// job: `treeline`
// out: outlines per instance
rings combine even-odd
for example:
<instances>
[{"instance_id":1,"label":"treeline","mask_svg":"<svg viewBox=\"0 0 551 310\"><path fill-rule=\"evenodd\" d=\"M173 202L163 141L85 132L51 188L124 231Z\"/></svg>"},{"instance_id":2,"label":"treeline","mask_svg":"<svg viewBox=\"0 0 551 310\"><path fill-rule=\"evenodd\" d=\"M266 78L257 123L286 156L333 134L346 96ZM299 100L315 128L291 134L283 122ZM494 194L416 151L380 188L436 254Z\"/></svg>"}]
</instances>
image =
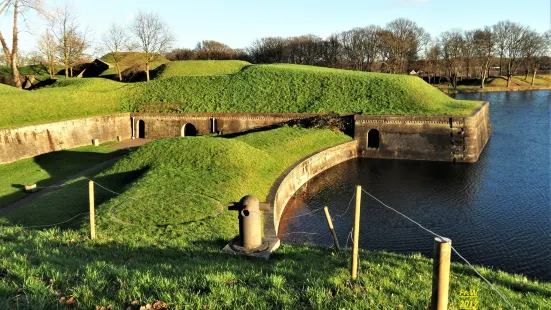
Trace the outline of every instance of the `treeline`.
<instances>
[{"instance_id":1,"label":"treeline","mask_svg":"<svg viewBox=\"0 0 551 310\"><path fill-rule=\"evenodd\" d=\"M389 23L383 27L376 25L352 29L323 38L313 35L306 35L285 38L279 37L268 37L257 39L246 49L233 49L225 44L214 41L202 41L193 49L176 49L165 55L171 60L209 59L213 60L230 59L245 60L254 63L285 63L300 64L366 71L390 73L408 73L413 70L422 74L429 82L436 77L446 76L455 88L459 77L480 78L481 87L484 87L484 80L490 75L490 69L499 67L499 75L508 75L507 88L509 86L512 76L520 72L532 74L532 83L538 69L543 65L550 66L551 42L551 30L541 34L528 27L509 21L502 21L494 25L467 31L455 29L441 33L439 36L433 37L413 21L401 18Z\"/></svg>"}]
</instances>

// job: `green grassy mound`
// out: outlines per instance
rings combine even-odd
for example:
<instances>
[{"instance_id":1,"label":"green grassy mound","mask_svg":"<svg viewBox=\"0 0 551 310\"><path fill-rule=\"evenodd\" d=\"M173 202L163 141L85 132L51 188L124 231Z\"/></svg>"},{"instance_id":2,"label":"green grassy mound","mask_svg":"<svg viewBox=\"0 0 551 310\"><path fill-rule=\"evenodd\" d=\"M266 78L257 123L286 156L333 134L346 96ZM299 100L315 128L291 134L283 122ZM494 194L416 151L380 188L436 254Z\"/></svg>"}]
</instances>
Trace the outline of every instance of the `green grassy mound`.
<instances>
[{"instance_id":1,"label":"green grassy mound","mask_svg":"<svg viewBox=\"0 0 551 310\"><path fill-rule=\"evenodd\" d=\"M116 309L126 309L134 299L142 305L162 300L172 309L194 308L223 309L302 309L309 308L332 309L424 309L430 305L432 262L418 255L405 256L387 253L360 251L360 270L358 282L351 284L349 272L350 253L347 249L337 253L328 248L283 245L268 262L229 256L218 252L237 232L237 217L234 211L224 211L217 217L209 200L191 197L185 193L203 194L224 204L250 193L265 199L272 184L287 166L305 155L326 147L346 141L351 138L326 130L285 128L250 134L231 139L212 137L175 138L149 143L94 178L97 182L121 193L118 197L96 186L98 241L87 240L87 218L79 219L75 228L63 231L56 229L36 231L10 226L0 227L0 308L37 309L58 309L60 297L75 297L77 308L88 309L111 304ZM6 218L0 218L6 226L15 223L38 225L64 221L87 210L87 179L75 181ZM532 282L523 277L479 268L518 309L544 309L551 292L551 284ZM466 266L453 264L450 291L450 309L458 309L460 305L460 289L479 289L479 309L506 307L497 295ZM197 208L205 208L210 218L197 214Z\"/></svg>"},{"instance_id":2,"label":"green grassy mound","mask_svg":"<svg viewBox=\"0 0 551 310\"><path fill-rule=\"evenodd\" d=\"M245 67L251 65L248 62L235 60L192 60L188 61L174 61L167 64L165 69L162 72L159 79L164 79L177 76L205 76L220 75L233 74L239 72Z\"/></svg>"},{"instance_id":3,"label":"green grassy mound","mask_svg":"<svg viewBox=\"0 0 551 310\"><path fill-rule=\"evenodd\" d=\"M11 86L0 85L0 107L3 111L0 115L0 128L13 127L34 124L113 113L118 111L122 111L120 102L125 95L126 84L99 78L60 80L49 87L31 91L19 90Z\"/></svg>"},{"instance_id":4,"label":"green grassy mound","mask_svg":"<svg viewBox=\"0 0 551 310\"><path fill-rule=\"evenodd\" d=\"M324 113L328 112L412 115L465 115L470 113L481 103L476 101L461 101L452 99L418 78L410 76L360 72L295 65L248 65L244 62L184 62L170 62L161 78L148 82L128 84L97 78L59 80L51 86L28 92L13 93L6 87L0 88L0 105L5 113L0 113L0 128L11 127L81 117L125 111L165 112L168 106L170 111L191 112L275 112ZM202 74L219 74L206 76L178 76L194 72ZM213 68L215 64L221 64L218 69Z\"/></svg>"},{"instance_id":5,"label":"green grassy mound","mask_svg":"<svg viewBox=\"0 0 551 310\"><path fill-rule=\"evenodd\" d=\"M121 71L133 68L144 70L143 57L143 53L137 52L120 52L121 57L120 63L119 63ZM99 58L113 66L101 73L101 76L113 76L117 74L117 71L115 67L115 63L112 53L109 53ZM153 70L162 65L170 61L160 55L158 55L156 60L150 64L150 69Z\"/></svg>"},{"instance_id":6,"label":"green grassy mound","mask_svg":"<svg viewBox=\"0 0 551 310\"><path fill-rule=\"evenodd\" d=\"M142 85L136 91L132 100L138 110L144 108L152 110L157 102L178 103L179 109L184 112L198 111L235 112L296 112L300 113L315 112L335 112L339 113L360 112L371 114L468 114L477 106L479 102L454 100L426 83L419 78L410 76L360 72L294 65L257 65L247 67L241 72L231 75L202 77L198 76L175 77L158 80Z\"/></svg>"}]
</instances>

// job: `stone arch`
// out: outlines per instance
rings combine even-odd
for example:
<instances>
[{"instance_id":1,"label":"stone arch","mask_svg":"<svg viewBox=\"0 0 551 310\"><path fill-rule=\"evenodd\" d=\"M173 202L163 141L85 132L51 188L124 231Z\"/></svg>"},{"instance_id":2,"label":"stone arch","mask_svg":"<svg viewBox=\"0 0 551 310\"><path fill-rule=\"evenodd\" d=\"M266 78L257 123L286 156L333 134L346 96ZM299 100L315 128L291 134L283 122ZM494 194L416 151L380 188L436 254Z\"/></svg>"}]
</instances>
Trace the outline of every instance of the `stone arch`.
<instances>
[{"instance_id":1,"label":"stone arch","mask_svg":"<svg viewBox=\"0 0 551 310\"><path fill-rule=\"evenodd\" d=\"M183 125L181 129L181 135L182 137L191 136L197 136L197 132L196 128L193 124L189 123L187 123Z\"/></svg>"},{"instance_id":2,"label":"stone arch","mask_svg":"<svg viewBox=\"0 0 551 310\"><path fill-rule=\"evenodd\" d=\"M145 138L145 124L144 120L139 120L137 124L138 130L138 138Z\"/></svg>"},{"instance_id":3,"label":"stone arch","mask_svg":"<svg viewBox=\"0 0 551 310\"><path fill-rule=\"evenodd\" d=\"M378 130L373 128L374 129L370 129L367 135L367 148L372 148L377 149L379 148L380 140L380 134Z\"/></svg>"}]
</instances>

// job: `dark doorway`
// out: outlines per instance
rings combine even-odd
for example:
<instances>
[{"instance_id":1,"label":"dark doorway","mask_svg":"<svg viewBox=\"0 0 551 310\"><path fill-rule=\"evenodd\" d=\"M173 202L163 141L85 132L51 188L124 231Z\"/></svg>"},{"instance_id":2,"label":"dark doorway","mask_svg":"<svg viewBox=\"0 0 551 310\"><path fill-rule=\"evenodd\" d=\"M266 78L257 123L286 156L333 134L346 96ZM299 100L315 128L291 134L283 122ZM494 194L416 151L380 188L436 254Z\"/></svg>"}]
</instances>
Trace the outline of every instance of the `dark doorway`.
<instances>
[{"instance_id":1,"label":"dark doorway","mask_svg":"<svg viewBox=\"0 0 551 310\"><path fill-rule=\"evenodd\" d=\"M143 120L139 120L138 123L138 138L145 138L145 122Z\"/></svg>"},{"instance_id":2,"label":"dark doorway","mask_svg":"<svg viewBox=\"0 0 551 310\"><path fill-rule=\"evenodd\" d=\"M195 126L193 124L189 123L188 123L184 125L181 130L181 135L182 137L189 136L195 136L197 135L197 131Z\"/></svg>"},{"instance_id":3,"label":"dark doorway","mask_svg":"<svg viewBox=\"0 0 551 310\"><path fill-rule=\"evenodd\" d=\"M369 129L367 140L367 147L370 148L379 148L380 135L378 130L376 129L371 129L370 131Z\"/></svg>"}]
</instances>

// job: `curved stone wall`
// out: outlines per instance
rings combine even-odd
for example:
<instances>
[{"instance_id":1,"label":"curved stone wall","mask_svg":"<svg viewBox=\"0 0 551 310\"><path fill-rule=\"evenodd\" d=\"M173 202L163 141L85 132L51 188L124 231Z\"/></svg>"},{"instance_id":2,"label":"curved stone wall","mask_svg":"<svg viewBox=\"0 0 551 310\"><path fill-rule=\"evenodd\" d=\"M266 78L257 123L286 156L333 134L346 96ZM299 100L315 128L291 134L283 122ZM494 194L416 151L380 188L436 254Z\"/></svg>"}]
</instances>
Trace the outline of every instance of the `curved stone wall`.
<instances>
[{"instance_id":1,"label":"curved stone wall","mask_svg":"<svg viewBox=\"0 0 551 310\"><path fill-rule=\"evenodd\" d=\"M271 212L265 214L265 238L277 238L277 234L279 227L279 223L287 203L299 188L311 179L320 173L336 165L348 160L358 157L358 140L353 140L318 152L311 155L304 159L302 159L286 170L279 179L275 182L267 199L272 205Z\"/></svg>"}]
</instances>

